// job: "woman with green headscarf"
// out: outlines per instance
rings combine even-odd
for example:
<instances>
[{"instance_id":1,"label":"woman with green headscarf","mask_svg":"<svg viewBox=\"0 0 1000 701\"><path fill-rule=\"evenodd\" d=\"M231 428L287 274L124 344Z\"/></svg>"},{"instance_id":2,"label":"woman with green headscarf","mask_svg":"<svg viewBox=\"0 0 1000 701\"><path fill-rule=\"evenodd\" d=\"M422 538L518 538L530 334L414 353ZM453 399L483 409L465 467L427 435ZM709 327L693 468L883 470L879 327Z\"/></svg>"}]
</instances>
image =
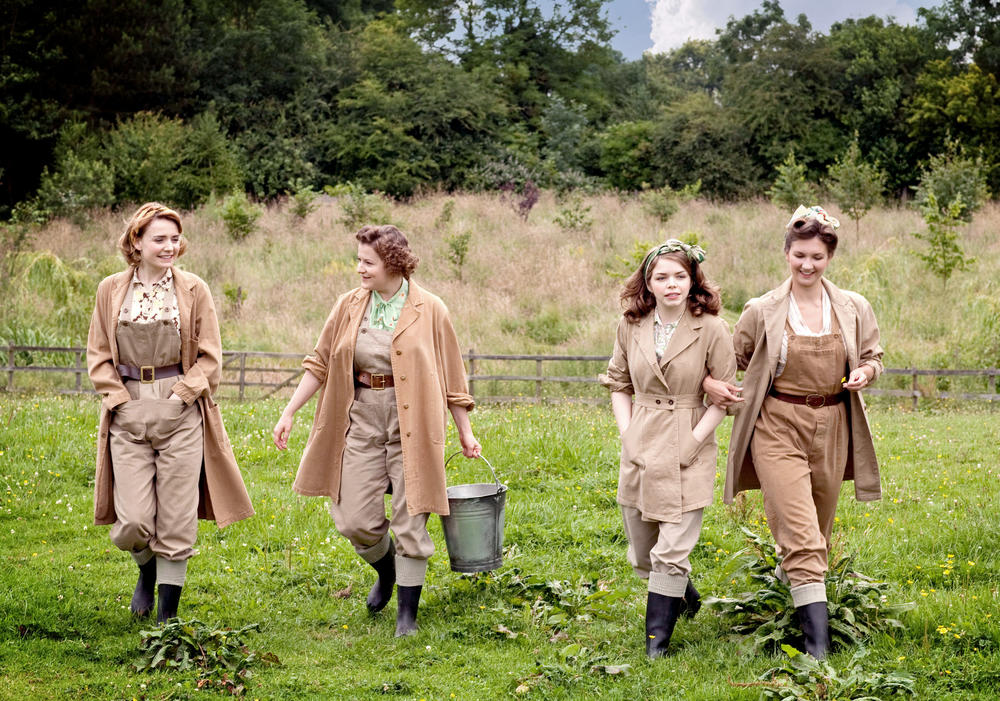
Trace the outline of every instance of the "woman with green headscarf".
<instances>
[{"instance_id":1,"label":"woman with green headscarf","mask_svg":"<svg viewBox=\"0 0 1000 701\"><path fill-rule=\"evenodd\" d=\"M672 239L649 252L638 269L628 278L620 295L624 313L618 327L613 355L600 382L611 391L612 405L622 444L617 497L629 543L628 558L637 576L648 581L645 630L647 655L655 658L664 655L680 613L693 616L700 606L700 596L690 580L690 554L699 539L704 508L712 502L716 462L715 429L725 414L725 409L705 406L702 384L707 374L732 381L737 369L728 326L718 315L721 305L719 289L706 278L701 266L705 256L703 249Z\"/></svg>"}]
</instances>

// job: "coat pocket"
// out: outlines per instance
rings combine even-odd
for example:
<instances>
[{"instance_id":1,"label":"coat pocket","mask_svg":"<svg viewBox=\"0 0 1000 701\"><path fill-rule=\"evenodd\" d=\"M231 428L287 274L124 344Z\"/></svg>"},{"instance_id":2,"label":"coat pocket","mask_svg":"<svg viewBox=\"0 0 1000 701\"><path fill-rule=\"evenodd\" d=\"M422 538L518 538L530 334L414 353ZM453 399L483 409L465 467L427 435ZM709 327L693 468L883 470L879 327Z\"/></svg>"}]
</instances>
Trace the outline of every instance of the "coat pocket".
<instances>
[{"instance_id":1,"label":"coat pocket","mask_svg":"<svg viewBox=\"0 0 1000 701\"><path fill-rule=\"evenodd\" d=\"M705 442L698 442L693 433L693 429L680 424L678 431L679 435L678 439L679 463L682 468L688 467L695 462Z\"/></svg>"},{"instance_id":2,"label":"coat pocket","mask_svg":"<svg viewBox=\"0 0 1000 701\"><path fill-rule=\"evenodd\" d=\"M623 460L639 467L645 465L641 455L642 447L642 442L640 439L641 432L639 426L640 422L633 416L629 424L621 435L622 453Z\"/></svg>"}]
</instances>

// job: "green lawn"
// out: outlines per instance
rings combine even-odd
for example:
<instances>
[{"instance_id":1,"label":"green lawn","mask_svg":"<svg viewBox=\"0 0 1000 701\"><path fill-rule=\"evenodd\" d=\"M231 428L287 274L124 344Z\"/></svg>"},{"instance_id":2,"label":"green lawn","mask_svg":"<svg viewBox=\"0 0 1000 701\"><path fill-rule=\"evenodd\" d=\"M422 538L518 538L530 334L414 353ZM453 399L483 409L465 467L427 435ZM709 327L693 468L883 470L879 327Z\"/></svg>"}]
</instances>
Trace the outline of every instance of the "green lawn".
<instances>
[{"instance_id":1,"label":"green lawn","mask_svg":"<svg viewBox=\"0 0 1000 701\"><path fill-rule=\"evenodd\" d=\"M224 405L223 413L258 516L223 530L204 522L179 613L217 627L261 624L247 639L252 649L277 655L281 665L255 667L246 698L419 699L565 698L644 699L757 699L761 689L746 685L783 660L778 656L741 656L719 619L708 610L678 624L669 658L649 663L643 653L644 590L626 563L626 547L615 499L618 445L610 410L602 406L478 408L472 418L485 452L509 487L505 565L494 574L471 577L450 572L438 518L431 517L431 532L439 551L431 560L416 637L394 640L393 605L375 619L368 616L363 600L374 574L335 531L324 499L296 497L290 489L311 410L299 413L291 450L282 455L271 446L270 430L282 406L276 402ZM92 482L97 400L0 397L0 699L89 698L189 698L223 693L197 687L196 672L136 672L141 632L150 625L132 620L127 607L136 576L133 562L110 543L107 528L92 525ZM904 631L870 640L867 666L886 672L897 670L914 677L918 698L979 699L1000 696L1000 606L998 414L987 409L912 413L881 407L871 414L883 476L883 501L859 505L845 486L835 533L835 548L852 554L859 571L894 584L893 600L917 603L903 618ZM755 493L739 508L710 506L694 561L694 579L703 595L722 595L746 589L726 568L744 543L740 525L761 531L762 507ZM486 465L456 458L448 469L450 484L486 481ZM542 600L520 583L531 574L550 581ZM600 588L613 594L595 603L585 597ZM832 655L834 666L848 663L852 650ZM607 674L605 665L629 665L622 674ZM729 422L719 430L725 446Z\"/></svg>"}]
</instances>

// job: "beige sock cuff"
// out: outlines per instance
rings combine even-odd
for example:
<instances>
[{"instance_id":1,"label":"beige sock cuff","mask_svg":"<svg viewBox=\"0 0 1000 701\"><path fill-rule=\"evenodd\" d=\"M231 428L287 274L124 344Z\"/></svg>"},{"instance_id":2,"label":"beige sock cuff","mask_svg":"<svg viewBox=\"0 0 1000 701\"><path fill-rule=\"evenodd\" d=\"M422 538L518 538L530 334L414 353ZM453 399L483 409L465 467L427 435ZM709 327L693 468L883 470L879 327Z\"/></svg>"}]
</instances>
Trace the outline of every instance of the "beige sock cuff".
<instances>
[{"instance_id":1,"label":"beige sock cuff","mask_svg":"<svg viewBox=\"0 0 1000 701\"><path fill-rule=\"evenodd\" d=\"M132 551L130 553L134 560L140 567L148 563L154 556L154 554L148 546L139 551Z\"/></svg>"},{"instance_id":2,"label":"beige sock cuff","mask_svg":"<svg viewBox=\"0 0 1000 701\"><path fill-rule=\"evenodd\" d=\"M651 572L648 581L648 591L665 596L678 598L683 596L687 587L688 579L688 575L676 575L657 572Z\"/></svg>"},{"instance_id":3,"label":"beige sock cuff","mask_svg":"<svg viewBox=\"0 0 1000 701\"><path fill-rule=\"evenodd\" d=\"M790 588L791 593L795 607L798 608L812 603L823 602L827 602L825 582L812 582Z\"/></svg>"},{"instance_id":4,"label":"beige sock cuff","mask_svg":"<svg viewBox=\"0 0 1000 701\"><path fill-rule=\"evenodd\" d=\"M396 581L398 586L422 586L425 580L428 560L402 556L397 554L395 557Z\"/></svg>"},{"instance_id":5,"label":"beige sock cuff","mask_svg":"<svg viewBox=\"0 0 1000 701\"><path fill-rule=\"evenodd\" d=\"M188 560L172 561L158 556L156 559L157 569L157 584L169 584L179 586L183 586L185 583Z\"/></svg>"}]
</instances>

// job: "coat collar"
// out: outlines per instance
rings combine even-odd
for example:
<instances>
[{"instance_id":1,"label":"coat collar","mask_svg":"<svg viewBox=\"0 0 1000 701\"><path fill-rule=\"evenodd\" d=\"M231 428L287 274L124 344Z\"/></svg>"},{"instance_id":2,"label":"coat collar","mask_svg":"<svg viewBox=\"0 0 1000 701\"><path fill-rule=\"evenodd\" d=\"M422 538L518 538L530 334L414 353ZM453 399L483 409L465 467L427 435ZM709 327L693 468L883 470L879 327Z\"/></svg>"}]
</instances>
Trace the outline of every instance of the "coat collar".
<instances>
[{"instance_id":1,"label":"coat collar","mask_svg":"<svg viewBox=\"0 0 1000 701\"><path fill-rule=\"evenodd\" d=\"M411 279L409 283L409 290L397 324L392 336L393 340L416 321L423 310L425 295L421 287ZM360 327L361 319L369 304L371 297L371 292L360 287L355 289L351 300L349 313L352 328L356 329Z\"/></svg>"},{"instance_id":2,"label":"coat collar","mask_svg":"<svg viewBox=\"0 0 1000 701\"><path fill-rule=\"evenodd\" d=\"M639 346L644 358L657 378L669 389L663 370L670 361L697 340L698 335L697 331L703 326L703 320L699 317L695 317L686 309L665 349L661 360L656 357L654 336L655 316L655 310L652 310L641 319L638 326L639 340Z\"/></svg>"},{"instance_id":3,"label":"coat collar","mask_svg":"<svg viewBox=\"0 0 1000 701\"><path fill-rule=\"evenodd\" d=\"M762 313L764 318L766 339L769 359L775 360L771 366L775 366L779 354L788 312L791 289L791 277L763 297ZM856 364L858 355L856 339L857 316L849 298L835 285L825 278L821 278L821 283L830 298L832 308L841 329L849 359L852 367Z\"/></svg>"}]
</instances>

